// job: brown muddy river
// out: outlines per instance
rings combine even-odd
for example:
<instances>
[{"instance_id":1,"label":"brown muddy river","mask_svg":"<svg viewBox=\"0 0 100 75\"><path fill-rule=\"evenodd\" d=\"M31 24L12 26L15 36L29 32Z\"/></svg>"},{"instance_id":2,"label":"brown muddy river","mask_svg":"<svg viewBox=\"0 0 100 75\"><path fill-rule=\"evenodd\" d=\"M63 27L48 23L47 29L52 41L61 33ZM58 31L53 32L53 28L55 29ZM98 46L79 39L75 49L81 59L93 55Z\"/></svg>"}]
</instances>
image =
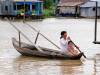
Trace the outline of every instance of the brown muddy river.
<instances>
[{"instance_id":1,"label":"brown muddy river","mask_svg":"<svg viewBox=\"0 0 100 75\"><path fill-rule=\"evenodd\" d=\"M34 21L26 22L31 25L37 29L47 37L58 45L59 45L59 41L60 33L62 30L66 30L69 34L69 35L73 40L87 56L87 59L82 58L81 60L66 60L50 59L35 57L29 57L20 55L13 47L12 43L11 38L14 37L18 38L18 33L7 21L1 20L0 21L0 75L100 75L100 45L96 45L92 43L94 39L94 20L92 19L63 19L49 18L51 19L47 19L39 21ZM17 22L12 22L12 23L28 36L31 40L33 43L34 41L36 36L36 32L35 32L26 25L21 21L15 21ZM46 40L41 36L40 35L37 44L38 45L49 48L54 49L56 49L56 47L54 46ZM29 43L23 36L21 36L22 40L23 41ZM100 37L98 34L97 41L100 41ZM99 29L97 33L100 34L100 30ZM100 21L98 21L98 24L99 25L100 23ZM100 27L98 26L98 29L100 28Z\"/></svg>"}]
</instances>

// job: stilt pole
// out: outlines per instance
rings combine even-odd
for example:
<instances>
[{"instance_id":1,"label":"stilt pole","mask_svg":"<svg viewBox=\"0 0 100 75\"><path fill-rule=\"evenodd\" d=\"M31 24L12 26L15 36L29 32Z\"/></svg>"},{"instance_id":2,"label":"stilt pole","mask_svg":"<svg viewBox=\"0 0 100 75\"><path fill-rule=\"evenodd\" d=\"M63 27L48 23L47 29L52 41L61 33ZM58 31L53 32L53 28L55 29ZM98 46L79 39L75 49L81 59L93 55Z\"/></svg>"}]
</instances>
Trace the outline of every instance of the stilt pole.
<instances>
[{"instance_id":1,"label":"stilt pole","mask_svg":"<svg viewBox=\"0 0 100 75\"><path fill-rule=\"evenodd\" d=\"M18 31L19 37L19 47L21 47L21 40L20 31Z\"/></svg>"},{"instance_id":2,"label":"stilt pole","mask_svg":"<svg viewBox=\"0 0 100 75\"><path fill-rule=\"evenodd\" d=\"M94 42L98 41L97 40L97 14L98 2L96 0L96 4L95 13L95 27L94 38Z\"/></svg>"},{"instance_id":3,"label":"stilt pole","mask_svg":"<svg viewBox=\"0 0 100 75\"><path fill-rule=\"evenodd\" d=\"M37 34L35 41L35 43L36 45L39 35L40 30Z\"/></svg>"},{"instance_id":4,"label":"stilt pole","mask_svg":"<svg viewBox=\"0 0 100 75\"><path fill-rule=\"evenodd\" d=\"M23 22L25 22L25 16L26 18L25 14L26 10L25 10L26 8L25 4L26 0L24 0L24 13L23 18Z\"/></svg>"}]
</instances>

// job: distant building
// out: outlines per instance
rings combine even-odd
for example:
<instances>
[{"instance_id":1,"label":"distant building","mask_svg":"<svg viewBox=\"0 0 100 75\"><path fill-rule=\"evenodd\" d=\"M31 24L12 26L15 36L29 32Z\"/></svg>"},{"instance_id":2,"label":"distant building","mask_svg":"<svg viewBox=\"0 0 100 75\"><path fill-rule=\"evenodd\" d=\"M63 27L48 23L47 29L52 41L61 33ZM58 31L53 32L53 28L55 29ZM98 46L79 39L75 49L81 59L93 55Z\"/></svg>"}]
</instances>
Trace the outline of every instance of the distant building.
<instances>
[{"instance_id":1,"label":"distant building","mask_svg":"<svg viewBox=\"0 0 100 75\"><path fill-rule=\"evenodd\" d=\"M60 14L62 16L78 16L80 13L80 5L81 5L88 1L89 0L60 0L57 6L57 14Z\"/></svg>"},{"instance_id":2,"label":"distant building","mask_svg":"<svg viewBox=\"0 0 100 75\"><path fill-rule=\"evenodd\" d=\"M25 0L25 3L24 0L0 0L0 16L4 17L5 16L11 16L9 17L14 16L24 16L22 15L31 16L39 16L43 14L42 12L43 10L43 1L37 0ZM25 6L25 10L24 8Z\"/></svg>"},{"instance_id":3,"label":"distant building","mask_svg":"<svg viewBox=\"0 0 100 75\"><path fill-rule=\"evenodd\" d=\"M89 1L84 4L80 6L80 13L81 11L80 16L83 17L91 17L89 18L94 17L95 17L95 11L96 3L97 2ZM97 11L98 9L98 14L97 14L99 18L100 16L100 2L98 2L98 6Z\"/></svg>"}]
</instances>

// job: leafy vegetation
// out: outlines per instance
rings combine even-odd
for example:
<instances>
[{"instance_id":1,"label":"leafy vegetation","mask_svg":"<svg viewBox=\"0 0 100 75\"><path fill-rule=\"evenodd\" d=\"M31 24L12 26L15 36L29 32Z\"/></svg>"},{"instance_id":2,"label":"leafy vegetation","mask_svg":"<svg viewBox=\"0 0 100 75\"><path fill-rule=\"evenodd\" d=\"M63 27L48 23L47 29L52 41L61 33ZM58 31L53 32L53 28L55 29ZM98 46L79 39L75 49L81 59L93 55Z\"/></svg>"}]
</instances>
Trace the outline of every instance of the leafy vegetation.
<instances>
[{"instance_id":1,"label":"leafy vegetation","mask_svg":"<svg viewBox=\"0 0 100 75\"><path fill-rule=\"evenodd\" d=\"M43 12L45 17L50 17L54 15L54 12L55 4L54 0L44 0L44 8Z\"/></svg>"}]
</instances>

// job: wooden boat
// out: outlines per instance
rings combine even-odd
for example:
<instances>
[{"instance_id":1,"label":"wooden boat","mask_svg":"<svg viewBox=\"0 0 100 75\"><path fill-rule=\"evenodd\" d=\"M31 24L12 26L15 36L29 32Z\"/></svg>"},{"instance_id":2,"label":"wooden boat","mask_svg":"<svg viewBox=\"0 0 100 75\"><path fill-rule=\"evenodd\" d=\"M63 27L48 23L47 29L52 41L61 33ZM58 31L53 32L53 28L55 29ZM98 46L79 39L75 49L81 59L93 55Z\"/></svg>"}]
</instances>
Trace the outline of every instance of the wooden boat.
<instances>
[{"instance_id":1,"label":"wooden boat","mask_svg":"<svg viewBox=\"0 0 100 75\"><path fill-rule=\"evenodd\" d=\"M82 57L83 53L79 53L79 55L73 56L68 56L67 54L63 53L60 51L55 50L41 47L39 47L42 51L37 50L34 45L26 44L27 43L17 41L15 38L12 38L13 45L16 50L23 55L34 56L43 57L50 58L54 58L65 59L78 60ZM20 44L22 46L19 46L19 42Z\"/></svg>"}]
</instances>

